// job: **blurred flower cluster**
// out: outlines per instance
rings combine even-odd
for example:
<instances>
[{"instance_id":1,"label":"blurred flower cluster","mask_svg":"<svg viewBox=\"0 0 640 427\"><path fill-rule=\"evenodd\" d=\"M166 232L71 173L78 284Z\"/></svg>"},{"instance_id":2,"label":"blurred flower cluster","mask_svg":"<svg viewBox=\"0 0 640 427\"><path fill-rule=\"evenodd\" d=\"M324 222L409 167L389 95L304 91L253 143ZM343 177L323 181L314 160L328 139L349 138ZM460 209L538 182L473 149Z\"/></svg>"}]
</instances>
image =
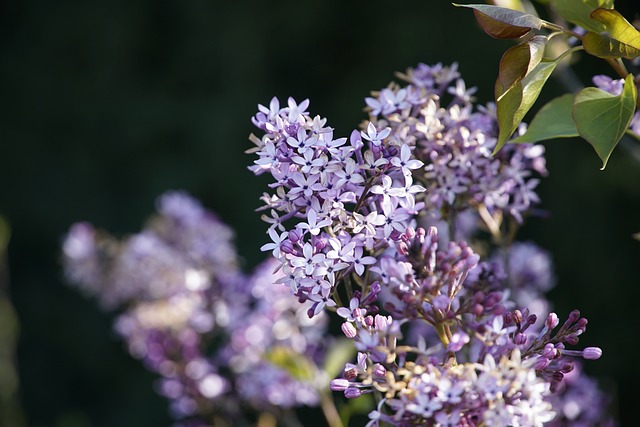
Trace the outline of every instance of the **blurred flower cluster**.
<instances>
[{"instance_id":1,"label":"blurred flower cluster","mask_svg":"<svg viewBox=\"0 0 640 427\"><path fill-rule=\"evenodd\" d=\"M321 390L327 387L328 380L318 367L331 340L327 338L327 317L323 315L308 319L306 306L300 304L287 288L272 285L279 277L274 275L274 260L268 260L249 277L239 270L236 252L232 242L233 232L191 197L181 192L169 192L159 198L155 215L142 232L120 241L85 222L73 225L63 245L65 270L70 281L100 302L107 309L118 311L114 329L126 342L131 355L143 361L147 368L159 374L155 390L170 400L170 409L179 426L225 425L230 422L250 425L253 416L261 412L281 414L298 405L318 405Z\"/></svg>"},{"instance_id":2,"label":"blurred flower cluster","mask_svg":"<svg viewBox=\"0 0 640 427\"><path fill-rule=\"evenodd\" d=\"M516 232L527 216L536 213L538 177L546 174L543 146L528 144L509 145L493 156L498 131L494 105L475 107L472 89L467 89L455 66L421 64L399 75L405 84L393 83L364 100L370 118L348 136L336 138L326 119L308 113L309 102L289 99L285 107L275 98L252 118L260 134L251 136L257 158L250 169L257 174L269 173L274 180L262 198L271 242L261 247L279 260L282 280L302 302L311 301L310 319L328 309L342 318L342 333L352 341L358 353L356 363L346 363L342 376L331 381L331 388L351 399L372 393L379 405L369 413L369 426L451 425L538 426L552 421L558 425L577 425L588 416L592 425L611 425L603 395L594 387L580 397L573 387L577 359L598 359L603 352L596 347L574 349L588 322L576 309L561 321L543 295L554 285L549 256L533 244L515 242Z\"/></svg>"}]
</instances>

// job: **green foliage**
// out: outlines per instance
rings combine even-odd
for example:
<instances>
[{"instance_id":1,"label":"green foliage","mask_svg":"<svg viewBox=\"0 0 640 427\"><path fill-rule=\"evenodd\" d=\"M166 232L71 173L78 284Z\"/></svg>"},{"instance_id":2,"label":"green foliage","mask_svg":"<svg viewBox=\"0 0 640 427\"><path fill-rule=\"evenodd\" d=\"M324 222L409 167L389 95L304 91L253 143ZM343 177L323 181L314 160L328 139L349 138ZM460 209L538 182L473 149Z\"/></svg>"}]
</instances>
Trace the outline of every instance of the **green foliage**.
<instances>
[{"instance_id":1,"label":"green foliage","mask_svg":"<svg viewBox=\"0 0 640 427\"><path fill-rule=\"evenodd\" d=\"M635 111L637 91L633 81L633 77L630 73L626 79L622 93L617 96L593 87L586 88L577 94L573 106L573 117L579 134L591 144L603 162L602 170L604 169L613 150L629 126Z\"/></svg>"},{"instance_id":2,"label":"green foliage","mask_svg":"<svg viewBox=\"0 0 640 427\"><path fill-rule=\"evenodd\" d=\"M497 113L499 128L499 135L497 144L494 153L500 150L512 135L526 114L530 109L538 97L545 83L557 65L556 61L543 61L537 65L519 81L497 99Z\"/></svg>"},{"instance_id":3,"label":"green foliage","mask_svg":"<svg viewBox=\"0 0 640 427\"><path fill-rule=\"evenodd\" d=\"M551 6L559 16L574 24L582 27L588 30L596 32L605 31L605 27L602 23L593 20L590 15L593 10L600 8L613 9L614 0L550 0Z\"/></svg>"},{"instance_id":4,"label":"green foliage","mask_svg":"<svg viewBox=\"0 0 640 427\"><path fill-rule=\"evenodd\" d=\"M596 9L590 15L592 19L603 24L604 29L601 33L589 32L583 37L583 44L586 51L595 56L602 58L624 58L631 59L640 56L640 32L627 21L620 13L615 10L603 9Z\"/></svg>"},{"instance_id":5,"label":"green foliage","mask_svg":"<svg viewBox=\"0 0 640 427\"><path fill-rule=\"evenodd\" d=\"M622 59L632 59L640 57L640 32L615 10L613 0L551 0L547 2L560 19L582 27L588 31L584 36L563 27L563 23L553 23L541 19L533 13L523 12L521 6L516 10L493 6L472 4L462 6L472 9L483 30L493 37L516 39L536 31L550 30L550 34L539 34L531 36L521 43L507 50L501 58L495 88L499 134L494 153L500 150L509 140L526 114L531 108L551 74L562 59L579 50L584 50L589 54L607 60L617 74L626 79L623 93L618 97L595 88L587 88L575 96L570 94L557 98L545 105L535 117L526 134L515 138L511 142L534 142L556 138L581 136L593 146L605 167L613 149L625 132L638 137L627 130L634 115L636 103L636 90L634 76L628 73ZM576 37L579 45L566 50L553 60L543 56L553 37Z\"/></svg>"},{"instance_id":6,"label":"green foliage","mask_svg":"<svg viewBox=\"0 0 640 427\"><path fill-rule=\"evenodd\" d=\"M550 101L539 110L532 120L527 129L526 133L512 140L513 143L529 143L558 138L577 137L579 135L572 117L572 111L575 95L573 94L565 94Z\"/></svg>"},{"instance_id":7,"label":"green foliage","mask_svg":"<svg viewBox=\"0 0 640 427\"><path fill-rule=\"evenodd\" d=\"M545 44L548 38L542 36L534 36L532 39L525 43L514 46L506 51L500 61L499 70L499 74L495 86L495 96L497 100L516 83L521 80L537 66L541 61L543 57Z\"/></svg>"},{"instance_id":8,"label":"green foliage","mask_svg":"<svg viewBox=\"0 0 640 427\"><path fill-rule=\"evenodd\" d=\"M470 8L473 9L476 18L483 29L487 34L495 38L502 39L516 39L521 37L528 33L531 29L541 29L542 25L542 20L536 16L531 14L502 7L478 4L462 5L454 3L454 6Z\"/></svg>"}]
</instances>

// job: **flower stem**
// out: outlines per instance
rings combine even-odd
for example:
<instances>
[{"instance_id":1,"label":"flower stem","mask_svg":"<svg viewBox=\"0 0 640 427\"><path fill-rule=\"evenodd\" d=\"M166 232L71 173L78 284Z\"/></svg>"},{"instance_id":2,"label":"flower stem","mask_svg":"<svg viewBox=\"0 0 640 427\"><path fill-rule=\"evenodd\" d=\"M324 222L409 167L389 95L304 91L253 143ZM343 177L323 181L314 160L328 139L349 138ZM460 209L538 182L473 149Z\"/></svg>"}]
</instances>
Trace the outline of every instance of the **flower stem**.
<instances>
[{"instance_id":1,"label":"flower stem","mask_svg":"<svg viewBox=\"0 0 640 427\"><path fill-rule=\"evenodd\" d=\"M334 401L332 397L329 393L322 393L321 398L321 407L328 425L330 427L344 427L338 411L335 405Z\"/></svg>"}]
</instances>

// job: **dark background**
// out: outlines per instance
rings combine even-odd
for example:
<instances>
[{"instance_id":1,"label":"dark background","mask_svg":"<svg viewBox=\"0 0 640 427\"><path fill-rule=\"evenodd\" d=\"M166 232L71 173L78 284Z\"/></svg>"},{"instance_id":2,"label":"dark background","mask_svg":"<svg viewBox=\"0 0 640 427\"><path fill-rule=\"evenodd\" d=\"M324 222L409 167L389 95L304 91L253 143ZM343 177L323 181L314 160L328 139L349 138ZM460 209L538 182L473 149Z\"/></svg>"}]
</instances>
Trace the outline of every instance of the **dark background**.
<instances>
[{"instance_id":1,"label":"dark background","mask_svg":"<svg viewBox=\"0 0 640 427\"><path fill-rule=\"evenodd\" d=\"M4 1L0 7L0 213L10 222L12 234L8 252L11 293L21 326L17 351L21 402L29 427L123 427L168 426L166 403L152 391L153 376L131 359L111 331L112 317L64 283L59 262L61 240L71 223L84 219L118 234L136 232L153 209L155 198L167 189L183 189L193 194L236 230L238 247L248 270L263 258L258 248L266 241L265 226L254 211L266 183L245 170L253 159L242 152L251 146L246 136L253 131L250 121L258 103L267 104L272 96L311 98L311 112L328 118L337 135L346 135L365 118L363 97L391 81L393 73L422 62L458 62L468 86L479 86L478 97L483 102L490 100L500 54L512 44L491 39L479 30L470 11L452 7L448 1L248 1L206 1L120 0L106 1ZM604 357L586 367L616 399L616 410L624 426L635 419L640 374L637 367L640 243L630 237L640 229L640 163L618 148L603 172L598 159L586 142L574 139L546 143L550 175L538 188L550 218L531 220L520 237L533 240L553 253L560 285L550 294L561 317L578 307L591 322L580 344L602 346ZM608 69L581 56L580 74L585 84L591 74ZM548 99L560 93L560 86L552 81L540 98ZM627 16L634 17L630 0L617 5Z\"/></svg>"}]
</instances>

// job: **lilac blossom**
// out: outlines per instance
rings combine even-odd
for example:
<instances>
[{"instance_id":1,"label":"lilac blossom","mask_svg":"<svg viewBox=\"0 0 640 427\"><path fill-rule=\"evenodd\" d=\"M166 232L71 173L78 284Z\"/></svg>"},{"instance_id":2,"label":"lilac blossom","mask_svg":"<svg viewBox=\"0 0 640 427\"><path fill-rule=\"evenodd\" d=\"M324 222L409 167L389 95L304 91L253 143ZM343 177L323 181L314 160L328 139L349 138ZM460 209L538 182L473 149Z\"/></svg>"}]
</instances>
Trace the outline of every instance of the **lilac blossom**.
<instances>
[{"instance_id":1,"label":"lilac blossom","mask_svg":"<svg viewBox=\"0 0 640 427\"><path fill-rule=\"evenodd\" d=\"M120 240L98 231L87 223L73 225L63 245L65 268L70 281L100 300L104 306L119 311L114 330L126 341L130 354L141 360L148 369L160 375L154 389L169 400L170 411L180 426L210 425L221 419L239 421L250 411L284 410L302 405L318 405L320 391L329 380L317 366L323 362L326 347L331 342L326 340L327 318L321 312L311 320L306 314L311 302L301 305L286 286L272 284L281 280L284 272L273 273L277 261L270 259L249 278L240 272L230 229L186 193L170 192L160 197L157 204L158 214L151 218L142 232ZM280 361L284 356L286 360L298 360L306 371L304 376L297 376Z\"/></svg>"},{"instance_id":2,"label":"lilac blossom","mask_svg":"<svg viewBox=\"0 0 640 427\"><path fill-rule=\"evenodd\" d=\"M250 138L256 147L248 151L258 156L250 170L257 174L270 173L274 181L262 199L272 241L262 246L278 257L285 281L301 302L311 301L310 317L329 307L342 319L341 331L357 350L356 363L346 363L341 376L331 381L330 387L350 399L373 393L378 403L367 426L453 425L540 426L557 418L557 406L550 401L565 386L564 377L572 372L576 359L595 360L603 354L598 347L576 348L588 322L574 309L562 324L542 295L554 285L548 255L532 245L513 243L515 231L537 204L537 176L546 174L543 146L529 144L509 145L493 156L498 133L495 106L474 107L473 92L460 77L456 67L419 65L398 76L407 83L403 86L393 83L365 100L369 117L358 131L336 141L324 118L312 118L306 111L293 113L274 99L252 119L262 134ZM491 242L477 238L480 229L490 232ZM413 331L411 339L404 338L406 329ZM447 230L444 237L437 227Z\"/></svg>"}]
</instances>

